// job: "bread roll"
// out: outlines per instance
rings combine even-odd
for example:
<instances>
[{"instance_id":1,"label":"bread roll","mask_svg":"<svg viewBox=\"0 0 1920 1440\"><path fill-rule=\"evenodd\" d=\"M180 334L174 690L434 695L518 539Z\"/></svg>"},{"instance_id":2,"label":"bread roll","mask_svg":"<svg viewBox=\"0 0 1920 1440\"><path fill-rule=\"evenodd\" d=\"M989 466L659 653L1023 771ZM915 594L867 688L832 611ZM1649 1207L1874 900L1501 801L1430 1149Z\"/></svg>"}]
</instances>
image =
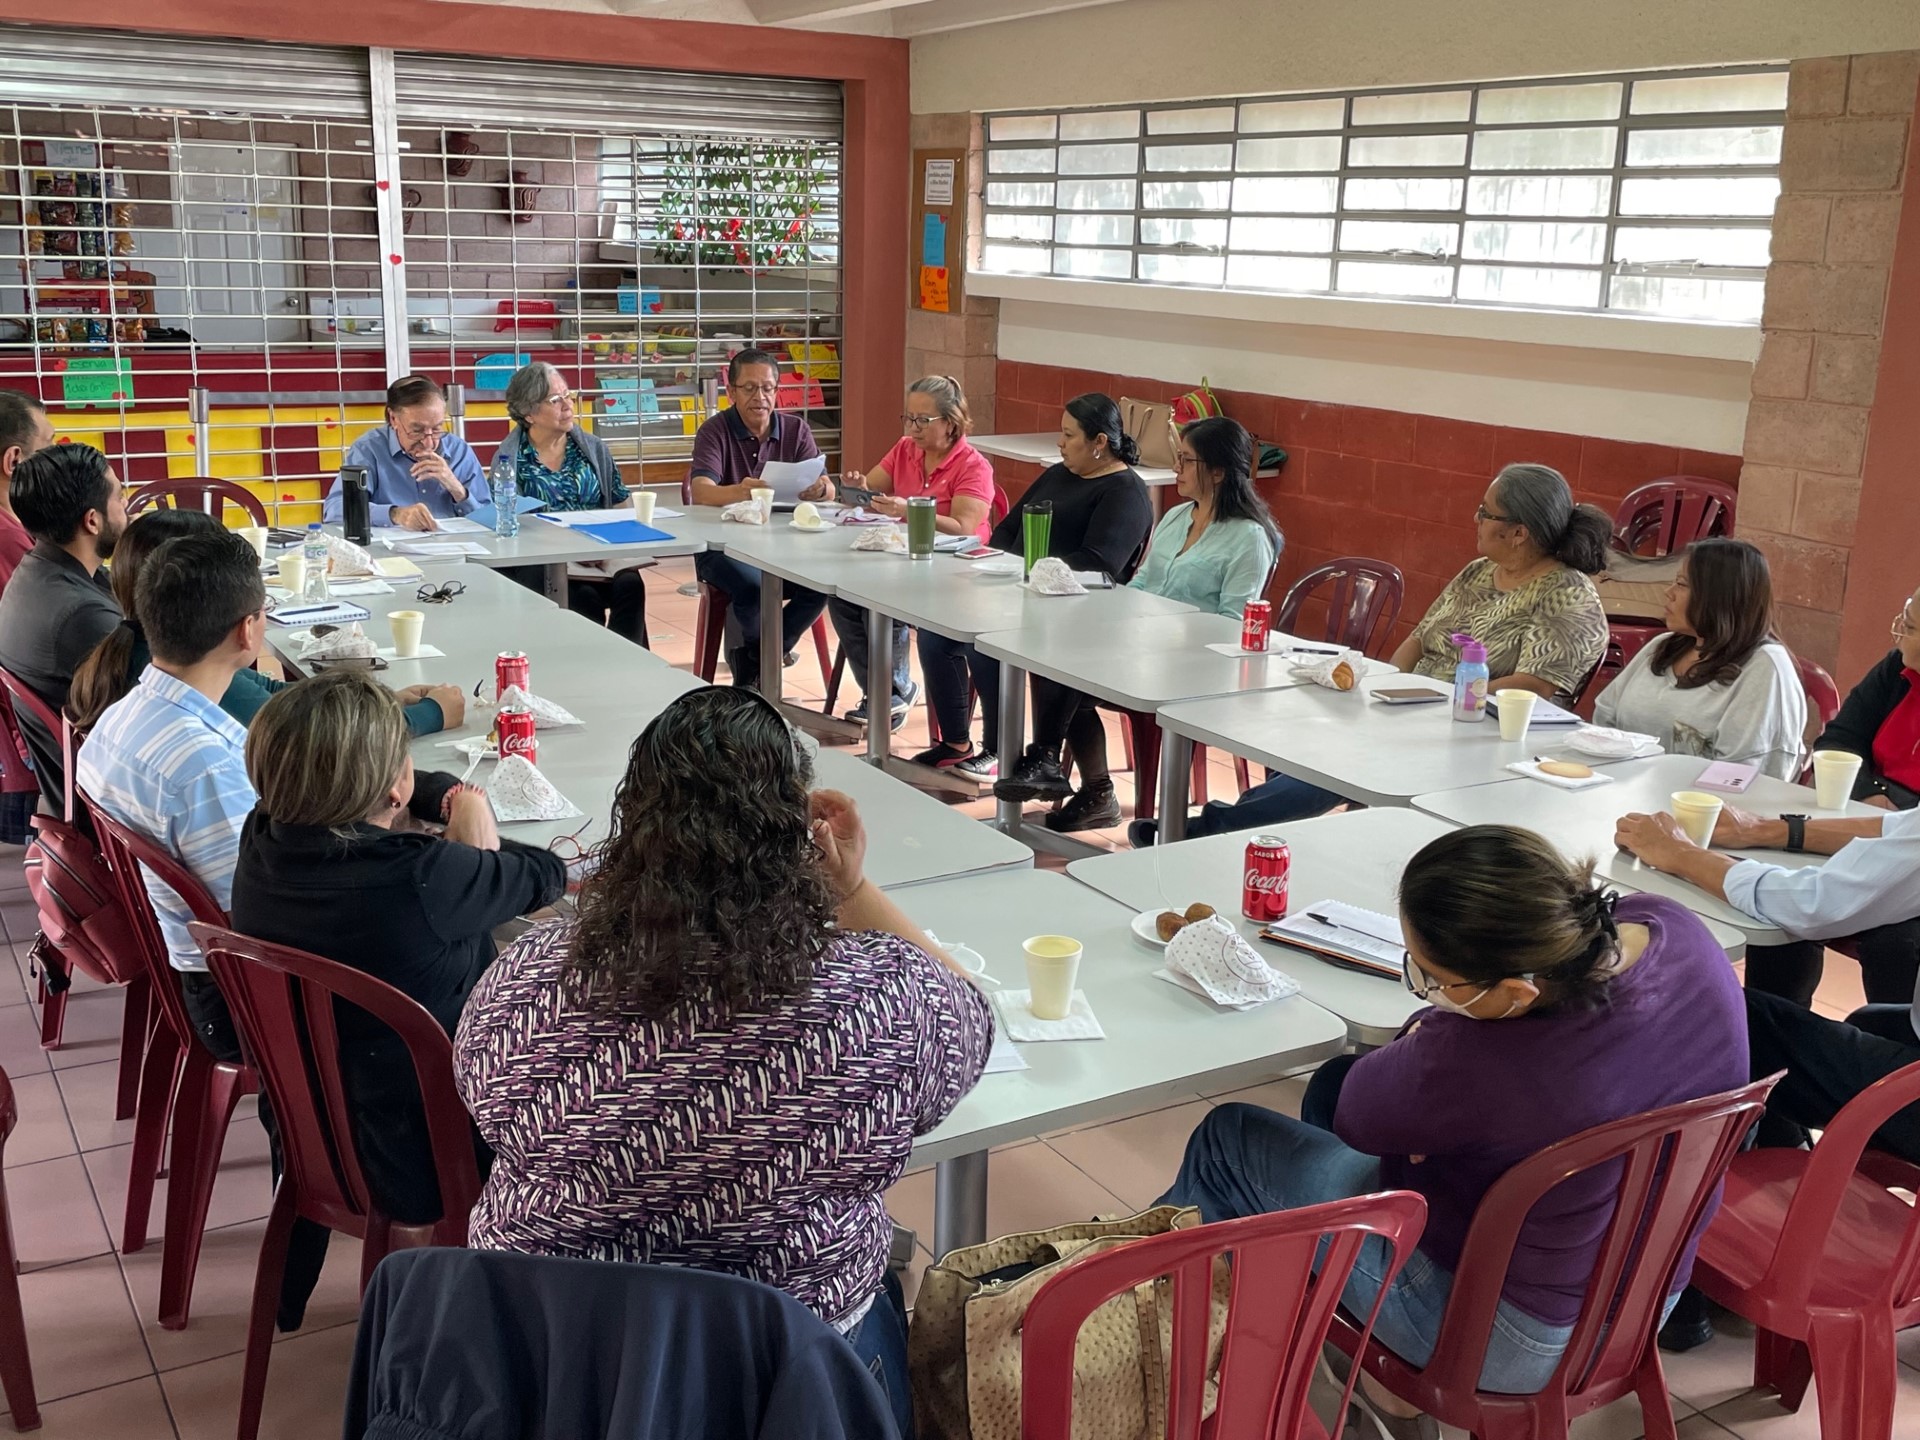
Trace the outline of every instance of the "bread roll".
<instances>
[{"instance_id":1,"label":"bread roll","mask_svg":"<svg viewBox=\"0 0 1920 1440\"><path fill-rule=\"evenodd\" d=\"M1570 779L1582 779L1591 777L1594 773L1592 768L1582 763L1558 760L1547 760L1538 762L1539 770L1547 774Z\"/></svg>"}]
</instances>

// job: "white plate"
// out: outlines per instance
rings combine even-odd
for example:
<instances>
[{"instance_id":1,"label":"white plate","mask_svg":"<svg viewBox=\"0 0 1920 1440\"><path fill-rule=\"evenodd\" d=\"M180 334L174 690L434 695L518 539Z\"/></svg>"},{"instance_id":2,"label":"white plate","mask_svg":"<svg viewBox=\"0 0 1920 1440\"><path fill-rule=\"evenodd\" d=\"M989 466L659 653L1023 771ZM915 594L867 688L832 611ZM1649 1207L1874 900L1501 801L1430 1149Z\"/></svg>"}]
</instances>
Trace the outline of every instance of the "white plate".
<instances>
[{"instance_id":1,"label":"white plate","mask_svg":"<svg viewBox=\"0 0 1920 1440\"><path fill-rule=\"evenodd\" d=\"M1138 912L1131 921L1131 927L1136 937L1155 948L1164 949L1168 943L1160 938L1157 931L1157 920L1162 911Z\"/></svg>"},{"instance_id":2,"label":"white plate","mask_svg":"<svg viewBox=\"0 0 1920 1440\"><path fill-rule=\"evenodd\" d=\"M1018 558L1008 557L997 557L974 562L971 568L978 573L996 577L1020 577L1024 571L1024 561Z\"/></svg>"},{"instance_id":3,"label":"white plate","mask_svg":"<svg viewBox=\"0 0 1920 1440\"><path fill-rule=\"evenodd\" d=\"M788 527L804 533L827 533L836 527L827 523L823 523L813 526L802 526L795 520L789 519Z\"/></svg>"}]
</instances>

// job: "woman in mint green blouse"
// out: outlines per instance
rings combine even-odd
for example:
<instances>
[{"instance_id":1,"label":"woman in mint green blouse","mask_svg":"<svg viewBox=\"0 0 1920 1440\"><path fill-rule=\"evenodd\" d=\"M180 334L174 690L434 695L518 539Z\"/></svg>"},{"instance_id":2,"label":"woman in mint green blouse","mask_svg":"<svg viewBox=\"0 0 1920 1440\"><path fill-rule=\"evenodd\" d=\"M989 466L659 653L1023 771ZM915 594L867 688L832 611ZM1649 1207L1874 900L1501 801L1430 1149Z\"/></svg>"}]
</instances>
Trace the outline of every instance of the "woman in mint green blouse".
<instances>
[{"instance_id":1,"label":"woman in mint green blouse","mask_svg":"<svg viewBox=\"0 0 1920 1440\"><path fill-rule=\"evenodd\" d=\"M1253 441L1244 428L1230 418L1212 417L1186 425L1176 446L1177 489L1185 503L1172 508L1155 528L1146 557L1130 585L1238 620L1247 602L1263 593L1283 542L1252 482ZM997 798L1021 801L1040 799L1065 801L1043 817L1048 828L1063 832L1104 828L1119 823L1121 813L1107 763L1105 729L1091 696L1036 675L1032 680L1033 740L1014 768L994 785ZM1077 793L1061 766L1062 746L1069 743L1082 776Z\"/></svg>"}]
</instances>

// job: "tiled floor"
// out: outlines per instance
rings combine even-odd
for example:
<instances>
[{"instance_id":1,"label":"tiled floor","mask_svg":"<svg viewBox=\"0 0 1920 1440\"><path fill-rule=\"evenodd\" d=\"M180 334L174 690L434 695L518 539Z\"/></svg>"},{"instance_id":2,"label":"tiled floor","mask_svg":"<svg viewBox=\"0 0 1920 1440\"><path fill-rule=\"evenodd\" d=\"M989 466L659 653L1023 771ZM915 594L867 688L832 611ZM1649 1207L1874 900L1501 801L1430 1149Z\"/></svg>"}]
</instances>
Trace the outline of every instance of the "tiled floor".
<instances>
[{"instance_id":1,"label":"tiled floor","mask_svg":"<svg viewBox=\"0 0 1920 1440\"><path fill-rule=\"evenodd\" d=\"M0 852L0 918L10 963L0 963L0 1063L14 1080L22 1120L6 1151L6 1180L24 1272L20 1277L47 1440L218 1440L231 1435L236 1413L244 1320L269 1194L264 1142L247 1101L229 1136L186 1331L166 1332L155 1321L164 1180L154 1198L153 1239L138 1255L118 1253L130 1125L111 1120L120 994L80 984L70 1003L64 1049L41 1052L24 959L35 926L14 850ZM1234 1098L1295 1111L1303 1082L1295 1078L1227 1096L1190 1096L1147 1114L1006 1147L991 1162L989 1223L997 1231L1024 1229L1146 1205L1175 1171L1188 1132L1211 1104ZM336 1243L303 1331L276 1341L262 1434L268 1440L331 1440L336 1435L354 1331L357 1246ZM1666 1363L1683 1440L1811 1440L1819 1434L1813 1400L1794 1416L1750 1388L1751 1339L1727 1333L1702 1350ZM674 592L690 568L683 564L653 571L650 602L655 650L680 665L690 663L695 601ZM926 1171L906 1175L888 1198L897 1219L931 1237L933 1182ZM1902 1346L1900 1436L1920 1436L1920 1331ZM1575 1425L1577 1440L1629 1440L1642 1434L1638 1410L1629 1401ZM1820 996L1821 1009L1838 1015L1859 1002L1856 968L1837 959ZM824 689L809 656L786 673L793 694L818 698ZM1231 794L1231 770L1216 761L1213 793ZM907 744L924 736L924 721L916 711ZM923 1250L910 1278L915 1285L929 1257Z\"/></svg>"}]
</instances>

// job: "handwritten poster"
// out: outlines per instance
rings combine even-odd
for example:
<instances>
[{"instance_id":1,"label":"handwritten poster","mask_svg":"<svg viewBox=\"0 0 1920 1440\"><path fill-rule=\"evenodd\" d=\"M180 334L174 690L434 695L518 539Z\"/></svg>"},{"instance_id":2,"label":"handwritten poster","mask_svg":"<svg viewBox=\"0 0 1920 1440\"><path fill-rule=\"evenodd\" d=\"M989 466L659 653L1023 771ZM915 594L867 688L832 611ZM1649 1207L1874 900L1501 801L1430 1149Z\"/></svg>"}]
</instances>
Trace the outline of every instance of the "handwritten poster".
<instances>
[{"instance_id":1,"label":"handwritten poster","mask_svg":"<svg viewBox=\"0 0 1920 1440\"><path fill-rule=\"evenodd\" d=\"M923 218L922 249L922 266L941 267L946 265L947 224L944 216L929 211Z\"/></svg>"},{"instance_id":2,"label":"handwritten poster","mask_svg":"<svg viewBox=\"0 0 1920 1440\"><path fill-rule=\"evenodd\" d=\"M949 289L949 272L947 266L922 266L920 270L920 308L927 311L946 313L950 310Z\"/></svg>"}]
</instances>

